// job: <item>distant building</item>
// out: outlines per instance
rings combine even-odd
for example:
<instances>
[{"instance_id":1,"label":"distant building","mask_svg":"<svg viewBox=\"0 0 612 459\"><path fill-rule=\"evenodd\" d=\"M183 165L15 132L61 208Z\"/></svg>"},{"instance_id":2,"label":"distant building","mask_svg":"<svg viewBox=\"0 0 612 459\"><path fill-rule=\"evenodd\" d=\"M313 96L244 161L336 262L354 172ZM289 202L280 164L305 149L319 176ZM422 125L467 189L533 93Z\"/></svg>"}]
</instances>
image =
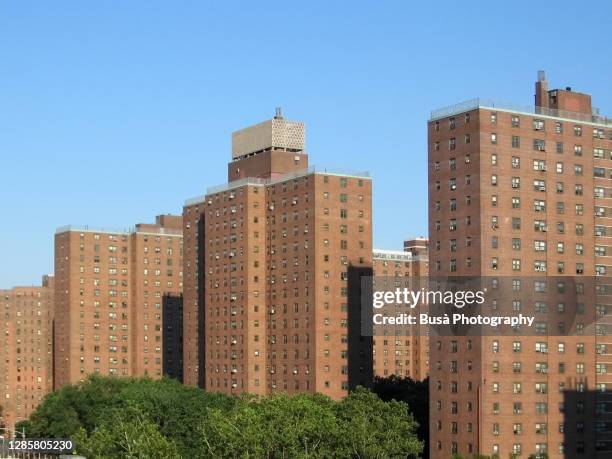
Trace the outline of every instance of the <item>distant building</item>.
<instances>
[{"instance_id":1,"label":"distant building","mask_svg":"<svg viewBox=\"0 0 612 459\"><path fill-rule=\"evenodd\" d=\"M138 224L133 231L121 232L69 227L58 229L55 238L55 275L56 281L54 341L55 361L55 388L83 380L89 374L160 377L165 373L164 362L172 362L173 368L180 359L180 348L173 344L172 351L177 355L169 357L164 340L175 344L182 329L177 325L178 317L168 320L166 313L170 310L179 315L180 309L177 304L183 289L182 256L182 216L160 215L154 224Z\"/></svg>"},{"instance_id":2,"label":"distant building","mask_svg":"<svg viewBox=\"0 0 612 459\"><path fill-rule=\"evenodd\" d=\"M429 356L429 343L427 334L421 331L421 327L397 326L384 326L385 336L378 335L374 336L373 351L374 358L373 367L375 376L386 377L393 375L401 377L409 377L415 380L422 380L428 377ZM374 288L378 287L383 290L391 291L397 288L413 288L418 291L418 283L426 281L428 273L427 239L415 239L404 243L405 251L400 251L373 249L373 260Z\"/></svg>"},{"instance_id":3,"label":"distant building","mask_svg":"<svg viewBox=\"0 0 612 459\"><path fill-rule=\"evenodd\" d=\"M44 276L40 287L17 287L6 290L0 290L0 311L2 315L0 322L0 335L3 341L0 350L0 379L2 383L0 391L0 405L3 409L3 422L9 429L13 428L16 422L27 419L47 393L52 390L52 332L54 289L54 276Z\"/></svg>"}]
</instances>

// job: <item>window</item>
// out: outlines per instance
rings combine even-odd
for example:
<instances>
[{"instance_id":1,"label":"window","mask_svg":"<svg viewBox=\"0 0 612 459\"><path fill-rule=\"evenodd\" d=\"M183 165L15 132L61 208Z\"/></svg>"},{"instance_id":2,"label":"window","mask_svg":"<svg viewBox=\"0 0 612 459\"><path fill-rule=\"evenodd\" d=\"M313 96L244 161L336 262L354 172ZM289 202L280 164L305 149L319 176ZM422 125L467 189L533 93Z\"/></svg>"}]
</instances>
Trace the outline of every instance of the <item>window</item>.
<instances>
[{"instance_id":1,"label":"window","mask_svg":"<svg viewBox=\"0 0 612 459\"><path fill-rule=\"evenodd\" d=\"M534 211L539 212L545 212L546 210L546 202L543 200L534 200Z\"/></svg>"},{"instance_id":2,"label":"window","mask_svg":"<svg viewBox=\"0 0 612 459\"><path fill-rule=\"evenodd\" d=\"M448 142L449 151L450 150L455 150L456 146L456 139L454 138L450 138Z\"/></svg>"},{"instance_id":3,"label":"window","mask_svg":"<svg viewBox=\"0 0 612 459\"><path fill-rule=\"evenodd\" d=\"M497 174L496 176L495 174L491 176L491 185L493 186L497 186Z\"/></svg>"},{"instance_id":4,"label":"window","mask_svg":"<svg viewBox=\"0 0 612 459\"><path fill-rule=\"evenodd\" d=\"M491 133L491 143L493 144L497 144L497 134L495 133Z\"/></svg>"},{"instance_id":5,"label":"window","mask_svg":"<svg viewBox=\"0 0 612 459\"><path fill-rule=\"evenodd\" d=\"M520 158L515 156L512 156L511 162L512 168L520 168Z\"/></svg>"},{"instance_id":6,"label":"window","mask_svg":"<svg viewBox=\"0 0 612 459\"><path fill-rule=\"evenodd\" d=\"M511 199L512 204L511 204L513 209L519 209L520 207L520 197L512 197L512 201Z\"/></svg>"},{"instance_id":7,"label":"window","mask_svg":"<svg viewBox=\"0 0 612 459\"><path fill-rule=\"evenodd\" d=\"M557 162L556 165L556 172L560 174L564 173L563 172L563 163L561 162Z\"/></svg>"},{"instance_id":8,"label":"window","mask_svg":"<svg viewBox=\"0 0 612 459\"><path fill-rule=\"evenodd\" d=\"M574 126L574 135L577 137L581 137L582 135L582 127L580 126Z\"/></svg>"},{"instance_id":9,"label":"window","mask_svg":"<svg viewBox=\"0 0 612 459\"><path fill-rule=\"evenodd\" d=\"M513 189L519 189L520 187L520 178L518 177L512 177L511 180L511 185Z\"/></svg>"},{"instance_id":10,"label":"window","mask_svg":"<svg viewBox=\"0 0 612 459\"><path fill-rule=\"evenodd\" d=\"M516 128L520 127L520 118L517 116L512 116L511 119L511 123L512 127Z\"/></svg>"},{"instance_id":11,"label":"window","mask_svg":"<svg viewBox=\"0 0 612 459\"><path fill-rule=\"evenodd\" d=\"M556 205L557 214L564 214L565 210L565 206L564 202L557 202Z\"/></svg>"},{"instance_id":12,"label":"window","mask_svg":"<svg viewBox=\"0 0 612 459\"><path fill-rule=\"evenodd\" d=\"M559 154L563 154L564 150L564 146L563 142L556 142L556 153Z\"/></svg>"},{"instance_id":13,"label":"window","mask_svg":"<svg viewBox=\"0 0 612 459\"><path fill-rule=\"evenodd\" d=\"M545 141L540 139L534 139L533 142L533 149L537 151L545 151Z\"/></svg>"},{"instance_id":14,"label":"window","mask_svg":"<svg viewBox=\"0 0 612 459\"><path fill-rule=\"evenodd\" d=\"M538 119L534 119L533 122L533 129L536 130L541 131L539 130L544 130L545 126L545 124L544 120Z\"/></svg>"},{"instance_id":15,"label":"window","mask_svg":"<svg viewBox=\"0 0 612 459\"><path fill-rule=\"evenodd\" d=\"M541 180L537 179L533 181L533 185L534 191L546 192L546 185L544 180Z\"/></svg>"},{"instance_id":16,"label":"window","mask_svg":"<svg viewBox=\"0 0 612 459\"><path fill-rule=\"evenodd\" d=\"M556 190L557 194L563 194L564 190L564 183L562 182L557 182L556 185Z\"/></svg>"},{"instance_id":17,"label":"window","mask_svg":"<svg viewBox=\"0 0 612 459\"><path fill-rule=\"evenodd\" d=\"M512 148L520 148L520 137L518 136L512 136L511 143Z\"/></svg>"},{"instance_id":18,"label":"window","mask_svg":"<svg viewBox=\"0 0 612 459\"><path fill-rule=\"evenodd\" d=\"M559 134L562 133L563 133L563 124L560 122L555 122L555 132Z\"/></svg>"},{"instance_id":19,"label":"window","mask_svg":"<svg viewBox=\"0 0 612 459\"><path fill-rule=\"evenodd\" d=\"M491 164L493 165L497 165L497 154L492 154L491 157Z\"/></svg>"}]
</instances>

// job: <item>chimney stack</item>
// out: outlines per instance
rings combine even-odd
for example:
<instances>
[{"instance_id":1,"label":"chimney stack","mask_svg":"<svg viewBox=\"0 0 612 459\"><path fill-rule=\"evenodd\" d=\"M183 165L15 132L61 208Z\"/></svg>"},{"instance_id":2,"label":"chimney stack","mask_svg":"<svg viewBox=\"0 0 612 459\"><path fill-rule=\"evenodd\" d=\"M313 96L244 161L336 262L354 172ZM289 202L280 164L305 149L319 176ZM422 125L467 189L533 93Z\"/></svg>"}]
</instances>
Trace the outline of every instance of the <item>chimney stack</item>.
<instances>
[{"instance_id":1,"label":"chimney stack","mask_svg":"<svg viewBox=\"0 0 612 459\"><path fill-rule=\"evenodd\" d=\"M538 79L535 86L535 106L549 108L548 87L548 83L545 75L545 71L539 69L538 74Z\"/></svg>"}]
</instances>

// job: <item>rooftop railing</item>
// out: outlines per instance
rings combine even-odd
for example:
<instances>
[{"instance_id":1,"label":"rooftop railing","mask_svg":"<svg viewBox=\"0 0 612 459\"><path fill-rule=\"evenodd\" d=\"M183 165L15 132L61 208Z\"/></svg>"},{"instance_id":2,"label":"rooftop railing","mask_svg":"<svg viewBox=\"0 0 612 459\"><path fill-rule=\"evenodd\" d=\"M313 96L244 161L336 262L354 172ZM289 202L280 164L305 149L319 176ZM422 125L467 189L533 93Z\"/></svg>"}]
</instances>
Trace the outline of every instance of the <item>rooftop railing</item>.
<instances>
[{"instance_id":1,"label":"rooftop railing","mask_svg":"<svg viewBox=\"0 0 612 459\"><path fill-rule=\"evenodd\" d=\"M98 228L94 227L90 227L87 225L66 225L56 229L56 234L59 234L67 232L83 232L120 235L128 235L134 233L145 233L159 235L182 235L182 230L173 228L163 228L165 227L158 228L138 229L137 227L133 227L122 229Z\"/></svg>"},{"instance_id":2,"label":"rooftop railing","mask_svg":"<svg viewBox=\"0 0 612 459\"><path fill-rule=\"evenodd\" d=\"M544 107L528 106L510 103L498 102L488 99L477 98L431 111L430 120L434 120L443 118L479 108L483 108L496 109L523 113L533 115L537 115L568 119L600 125L607 127L612 127L612 118L610 118L596 114L591 114L554 109Z\"/></svg>"},{"instance_id":3,"label":"rooftop railing","mask_svg":"<svg viewBox=\"0 0 612 459\"><path fill-rule=\"evenodd\" d=\"M262 179L264 178L245 178L220 185L207 188L206 194L185 200L185 206L195 205L204 202L206 196L235 189L247 185L255 185L262 186L271 185L298 178L315 173L332 175L344 177L363 178L369 179L370 175L368 171L355 172L344 170L321 168L314 166L310 166L309 168L294 172L288 173L277 177Z\"/></svg>"}]
</instances>

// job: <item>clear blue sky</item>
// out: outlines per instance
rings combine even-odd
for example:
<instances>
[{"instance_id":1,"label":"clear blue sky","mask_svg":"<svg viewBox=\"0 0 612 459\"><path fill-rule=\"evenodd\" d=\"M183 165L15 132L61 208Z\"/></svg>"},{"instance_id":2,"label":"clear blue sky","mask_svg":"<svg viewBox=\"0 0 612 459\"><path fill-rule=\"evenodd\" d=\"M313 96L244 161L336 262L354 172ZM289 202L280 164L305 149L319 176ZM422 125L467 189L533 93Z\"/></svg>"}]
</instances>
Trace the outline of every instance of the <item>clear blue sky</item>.
<instances>
[{"instance_id":1,"label":"clear blue sky","mask_svg":"<svg viewBox=\"0 0 612 459\"><path fill-rule=\"evenodd\" d=\"M0 1L0 287L39 282L40 274L53 272L53 233L58 226L73 224L122 228L149 220L159 213L180 212L184 199L203 193L206 187L224 182L232 131L271 117L276 106L282 106L287 117L307 122L307 142L312 164L370 171L374 178L374 240L378 248L400 248L404 237L427 234L426 122L431 109L479 96L531 105L536 70L546 69L551 86L568 86L591 93L604 114L612 114L610 31L612 8L610 2L497 2L323 1L243 2L220 1Z\"/></svg>"}]
</instances>

